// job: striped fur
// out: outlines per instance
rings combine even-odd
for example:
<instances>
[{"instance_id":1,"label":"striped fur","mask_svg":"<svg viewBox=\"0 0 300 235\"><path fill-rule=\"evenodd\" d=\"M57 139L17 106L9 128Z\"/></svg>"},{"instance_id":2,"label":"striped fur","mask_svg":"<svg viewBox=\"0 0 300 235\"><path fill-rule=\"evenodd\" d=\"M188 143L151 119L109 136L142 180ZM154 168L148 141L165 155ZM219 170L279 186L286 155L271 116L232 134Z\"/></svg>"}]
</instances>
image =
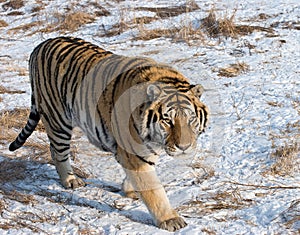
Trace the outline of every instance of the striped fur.
<instances>
[{"instance_id":1,"label":"striped fur","mask_svg":"<svg viewBox=\"0 0 300 235\"><path fill-rule=\"evenodd\" d=\"M116 156L117 161L123 166L127 176L124 182L123 187L128 196L135 197L135 190L147 206L157 226L172 231L179 229L187 225L171 207L164 191L155 173L154 164L159 154L163 149L171 156L189 154L195 150L198 136L204 131L208 118L208 109L199 99L203 91L202 85L190 85L189 81L180 73L168 66L157 63L151 59L119 56L80 39L65 37L58 37L44 42L37 46L30 57L29 65L32 91L32 103L30 115L26 125L16 139L9 147L12 152L22 146L33 131L41 117L50 141L51 155L56 165L57 171L64 186L73 188L84 185L83 181L75 176L69 162L70 142L73 127L78 126L84 131L90 142L102 150L113 152Z\"/></svg>"}]
</instances>

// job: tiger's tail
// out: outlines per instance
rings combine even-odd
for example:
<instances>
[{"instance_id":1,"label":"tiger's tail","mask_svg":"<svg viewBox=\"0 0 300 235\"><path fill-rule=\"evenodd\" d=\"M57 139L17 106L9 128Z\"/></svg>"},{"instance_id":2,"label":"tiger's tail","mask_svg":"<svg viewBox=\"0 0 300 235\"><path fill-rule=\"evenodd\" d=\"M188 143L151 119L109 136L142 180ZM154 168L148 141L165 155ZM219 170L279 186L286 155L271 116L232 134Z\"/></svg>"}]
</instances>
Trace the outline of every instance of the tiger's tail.
<instances>
[{"instance_id":1,"label":"tiger's tail","mask_svg":"<svg viewBox=\"0 0 300 235\"><path fill-rule=\"evenodd\" d=\"M14 141L9 145L9 149L10 151L14 151L19 148L23 146L27 139L33 132L37 126L40 119L40 115L35 105L32 105L28 120L25 126Z\"/></svg>"}]
</instances>

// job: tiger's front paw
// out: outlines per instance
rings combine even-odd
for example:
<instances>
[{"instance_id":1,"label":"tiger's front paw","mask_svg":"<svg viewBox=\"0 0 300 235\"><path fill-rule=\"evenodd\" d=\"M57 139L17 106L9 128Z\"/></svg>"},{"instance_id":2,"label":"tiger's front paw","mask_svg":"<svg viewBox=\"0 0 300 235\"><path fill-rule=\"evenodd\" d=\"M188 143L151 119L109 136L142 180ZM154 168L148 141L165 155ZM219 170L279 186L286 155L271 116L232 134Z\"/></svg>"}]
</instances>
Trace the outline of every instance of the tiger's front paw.
<instances>
[{"instance_id":1,"label":"tiger's front paw","mask_svg":"<svg viewBox=\"0 0 300 235\"><path fill-rule=\"evenodd\" d=\"M84 186L87 184L80 178L79 178L72 174L71 174L66 177L66 178L61 180L64 187L67 188L71 188L73 189Z\"/></svg>"},{"instance_id":2,"label":"tiger's front paw","mask_svg":"<svg viewBox=\"0 0 300 235\"><path fill-rule=\"evenodd\" d=\"M170 219L160 223L158 227L161 229L167 230L173 232L182 228L188 225L187 224L181 217L176 217L171 219Z\"/></svg>"}]
</instances>

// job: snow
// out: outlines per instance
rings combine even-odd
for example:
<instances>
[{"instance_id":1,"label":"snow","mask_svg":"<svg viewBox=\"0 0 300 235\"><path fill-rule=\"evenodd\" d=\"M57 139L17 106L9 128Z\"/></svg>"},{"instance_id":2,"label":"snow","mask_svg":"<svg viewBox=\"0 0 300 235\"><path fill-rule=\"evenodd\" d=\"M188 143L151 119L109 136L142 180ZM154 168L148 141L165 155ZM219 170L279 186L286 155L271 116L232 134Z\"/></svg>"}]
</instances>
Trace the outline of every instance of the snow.
<instances>
[{"instance_id":1,"label":"snow","mask_svg":"<svg viewBox=\"0 0 300 235\"><path fill-rule=\"evenodd\" d=\"M149 29L160 28L169 28L192 22L195 28L201 26L201 19L207 16L210 9L214 8L219 17L231 16L235 11L235 24L254 25L274 28L274 34L256 31L246 36L209 38L206 34L204 42L195 40L187 41L162 37L150 40L134 40L139 31L138 27L128 28L119 34L110 37L100 36L104 28L109 30L122 20L129 21L140 16L153 16L154 12L138 11L135 7L166 7L177 6L187 3L186 1L96 1L110 12L111 16L97 16L95 22L84 25L72 33L55 31L46 33L36 32L30 36L30 30L35 31L40 26L24 31L9 31L15 27L35 21L55 22L54 13L62 13L72 6L75 10L87 5L90 1L43 1L45 8L33 15L32 10L40 1L29 0L18 10L24 15L8 16L12 9L5 10L0 6L1 19L9 24L0 28L0 85L8 89L26 91L21 94L0 94L0 112L17 108L26 108L30 106L30 87L27 66L29 56L34 47L47 38L63 35L77 36L119 54L131 56L147 56L163 63L170 64L187 76L194 83L202 83L207 90L201 99L210 107L211 117L208 129L199 139L197 154L186 159L175 159L162 155L157 166L157 172L166 190L171 203L185 219L189 225L174 234L296 234L300 232L300 156L298 151L294 160L295 169L284 175L272 174L270 170L276 160L272 156L276 149L287 144L300 143L300 75L300 2L295 0L279 1L244 0L238 1L194 1L199 5L199 10L156 21L144 26ZM73 141L77 151L76 164L91 175L86 181L88 186L74 190L66 190L60 185L54 166L31 160L38 154L25 147L13 153L7 150L8 142L0 142L0 164L8 163L11 167L21 164L16 176L5 182L0 181L0 234L172 234L155 227L147 210L141 201L125 198L121 190L124 172L111 155L99 151L88 143L84 136ZM238 62L249 64L249 70L234 77L217 76L219 69ZM33 135L32 139L46 138L45 134ZM258 18L259 14L266 14L266 19ZM27 203L23 198L32 197Z\"/></svg>"}]
</instances>

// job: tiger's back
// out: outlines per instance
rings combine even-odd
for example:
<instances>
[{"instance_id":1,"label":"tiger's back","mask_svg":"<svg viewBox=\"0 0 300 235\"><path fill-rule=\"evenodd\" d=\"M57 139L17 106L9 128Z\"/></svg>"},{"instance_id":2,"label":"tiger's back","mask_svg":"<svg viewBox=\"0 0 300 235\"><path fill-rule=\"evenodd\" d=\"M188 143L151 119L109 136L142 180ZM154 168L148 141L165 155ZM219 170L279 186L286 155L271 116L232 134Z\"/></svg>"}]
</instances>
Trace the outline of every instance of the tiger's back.
<instances>
[{"instance_id":1,"label":"tiger's back","mask_svg":"<svg viewBox=\"0 0 300 235\"><path fill-rule=\"evenodd\" d=\"M113 152L125 171L126 177L123 186L126 195L134 197L136 191L148 208L154 219L156 225L164 229L174 231L186 225L170 205L165 192L156 175L154 165L159 154L162 149L172 156L183 154L189 154L196 148L197 138L205 129L208 118L208 109L200 100L203 90L202 85L190 85L189 81L180 73L168 66L156 63L153 59L129 57L117 55L77 38L60 37L54 39L50 39L37 46L31 55L29 63L32 91L32 103L30 115L27 123L17 138L10 146L10 150L14 151L23 145L34 129L41 117L50 141L51 154L62 183L67 188L74 188L85 185L83 180L75 176L69 160L70 150L70 143L73 127L78 126L84 131L90 142L102 150Z\"/></svg>"}]
</instances>

